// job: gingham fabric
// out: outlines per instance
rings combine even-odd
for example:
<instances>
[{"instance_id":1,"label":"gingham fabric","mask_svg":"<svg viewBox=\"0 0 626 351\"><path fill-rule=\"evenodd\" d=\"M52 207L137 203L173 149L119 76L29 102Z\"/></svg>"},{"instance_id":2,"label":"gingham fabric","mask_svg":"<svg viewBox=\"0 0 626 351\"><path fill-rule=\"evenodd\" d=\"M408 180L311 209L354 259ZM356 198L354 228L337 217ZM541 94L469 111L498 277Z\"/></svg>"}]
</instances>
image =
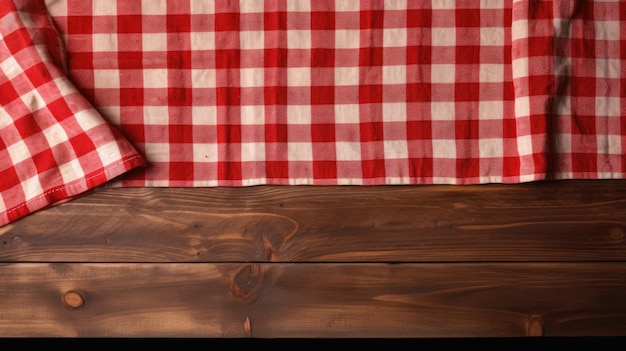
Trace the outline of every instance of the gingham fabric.
<instances>
[{"instance_id":1,"label":"gingham fabric","mask_svg":"<svg viewBox=\"0 0 626 351\"><path fill-rule=\"evenodd\" d=\"M124 137L106 121L76 89L63 72L63 57L62 44L50 21L42 1L16 1L0 0L0 225L4 225L45 207L69 200L129 170L146 164L144 159Z\"/></svg>"},{"instance_id":2,"label":"gingham fabric","mask_svg":"<svg viewBox=\"0 0 626 351\"><path fill-rule=\"evenodd\" d=\"M277 185L356 185L517 183L548 179L591 179L624 178L626 172L626 121L625 113L626 1L401 0L0 0L1 119L0 124L0 225L97 186L139 186L180 187ZM47 73L34 76L30 66Z\"/></svg>"}]
</instances>

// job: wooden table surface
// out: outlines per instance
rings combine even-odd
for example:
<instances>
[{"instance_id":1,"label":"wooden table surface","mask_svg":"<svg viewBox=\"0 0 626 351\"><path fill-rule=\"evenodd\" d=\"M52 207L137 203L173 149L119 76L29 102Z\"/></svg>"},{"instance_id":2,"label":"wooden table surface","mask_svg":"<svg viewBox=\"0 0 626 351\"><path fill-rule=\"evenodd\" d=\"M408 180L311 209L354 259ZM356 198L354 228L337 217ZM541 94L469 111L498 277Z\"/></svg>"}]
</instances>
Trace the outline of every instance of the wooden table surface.
<instances>
[{"instance_id":1,"label":"wooden table surface","mask_svg":"<svg viewBox=\"0 0 626 351\"><path fill-rule=\"evenodd\" d=\"M101 188L75 200L43 210L0 229L0 336L168 336L232 338L353 338L401 338L557 336L626 336L626 182L617 180L587 181L545 181L518 185L323 187L299 186L261 186L237 188Z\"/></svg>"}]
</instances>

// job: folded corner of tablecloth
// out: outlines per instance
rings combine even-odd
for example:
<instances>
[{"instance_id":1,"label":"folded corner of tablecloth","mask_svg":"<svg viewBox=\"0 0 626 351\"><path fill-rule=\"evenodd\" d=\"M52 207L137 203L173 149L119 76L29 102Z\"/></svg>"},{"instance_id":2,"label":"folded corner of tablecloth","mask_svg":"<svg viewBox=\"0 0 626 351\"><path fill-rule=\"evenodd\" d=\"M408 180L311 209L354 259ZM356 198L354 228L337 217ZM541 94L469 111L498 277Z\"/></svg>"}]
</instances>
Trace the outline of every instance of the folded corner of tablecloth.
<instances>
[{"instance_id":1,"label":"folded corner of tablecloth","mask_svg":"<svg viewBox=\"0 0 626 351\"><path fill-rule=\"evenodd\" d=\"M145 159L121 133L106 121L96 109L76 88L64 73L62 42L50 19L43 0L0 0L0 227L37 211L74 198L131 170L146 165Z\"/></svg>"}]
</instances>

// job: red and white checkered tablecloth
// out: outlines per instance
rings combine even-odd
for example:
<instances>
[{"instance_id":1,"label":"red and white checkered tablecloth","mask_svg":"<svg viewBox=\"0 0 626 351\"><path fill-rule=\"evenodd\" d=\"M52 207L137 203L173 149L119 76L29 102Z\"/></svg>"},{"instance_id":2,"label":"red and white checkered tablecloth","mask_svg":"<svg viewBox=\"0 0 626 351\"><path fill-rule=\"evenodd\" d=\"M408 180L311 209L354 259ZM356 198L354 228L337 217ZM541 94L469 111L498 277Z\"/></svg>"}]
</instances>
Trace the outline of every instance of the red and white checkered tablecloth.
<instances>
[{"instance_id":1,"label":"red and white checkered tablecloth","mask_svg":"<svg viewBox=\"0 0 626 351\"><path fill-rule=\"evenodd\" d=\"M0 226L99 186L210 187L214 186L289 185L361 185L517 183L548 179L605 179L626 177L626 1L427 0L0 0Z\"/></svg>"}]
</instances>

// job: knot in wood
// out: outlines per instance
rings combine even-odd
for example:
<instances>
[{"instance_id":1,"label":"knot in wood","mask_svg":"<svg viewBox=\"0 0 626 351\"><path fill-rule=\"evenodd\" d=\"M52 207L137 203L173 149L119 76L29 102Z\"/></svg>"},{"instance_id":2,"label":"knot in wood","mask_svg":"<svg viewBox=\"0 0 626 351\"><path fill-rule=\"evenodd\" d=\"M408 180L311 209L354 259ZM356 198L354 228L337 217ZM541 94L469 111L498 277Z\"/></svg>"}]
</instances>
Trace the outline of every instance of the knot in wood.
<instances>
[{"instance_id":1,"label":"knot in wood","mask_svg":"<svg viewBox=\"0 0 626 351\"><path fill-rule=\"evenodd\" d=\"M529 320L528 325L527 332L528 336L544 336L544 323L543 318L539 315L532 315Z\"/></svg>"},{"instance_id":2,"label":"knot in wood","mask_svg":"<svg viewBox=\"0 0 626 351\"><path fill-rule=\"evenodd\" d=\"M622 242L624 239L624 232L622 228L618 226L612 228L610 233L611 239L617 241Z\"/></svg>"},{"instance_id":3,"label":"knot in wood","mask_svg":"<svg viewBox=\"0 0 626 351\"><path fill-rule=\"evenodd\" d=\"M259 265L247 265L238 271L233 278L231 285L231 291L233 295L241 299L254 301L255 297L262 288L263 273Z\"/></svg>"},{"instance_id":4,"label":"knot in wood","mask_svg":"<svg viewBox=\"0 0 626 351\"><path fill-rule=\"evenodd\" d=\"M68 306L75 309L79 308L84 305L84 300L83 296L79 293L75 291L68 291L63 297L63 302Z\"/></svg>"}]
</instances>

